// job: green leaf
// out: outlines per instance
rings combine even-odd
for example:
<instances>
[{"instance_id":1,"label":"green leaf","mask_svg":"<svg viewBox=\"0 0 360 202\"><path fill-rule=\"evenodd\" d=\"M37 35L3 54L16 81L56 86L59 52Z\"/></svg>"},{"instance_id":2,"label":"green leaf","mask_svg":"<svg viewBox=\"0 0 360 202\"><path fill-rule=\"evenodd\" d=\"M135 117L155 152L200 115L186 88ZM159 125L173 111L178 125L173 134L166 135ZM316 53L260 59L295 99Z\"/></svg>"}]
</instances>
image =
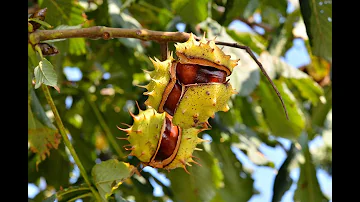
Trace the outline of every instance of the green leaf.
<instances>
[{"instance_id":1,"label":"green leaf","mask_svg":"<svg viewBox=\"0 0 360 202\"><path fill-rule=\"evenodd\" d=\"M259 61L263 63L264 68L268 74L271 79L275 79L280 77L284 77L287 84L293 85L300 91L300 95L304 98L310 100L315 106L319 102L323 93L323 89L308 75L300 70L296 68L291 66L283 61L279 58L271 55L267 52L263 52L260 56Z\"/></svg>"},{"instance_id":2,"label":"green leaf","mask_svg":"<svg viewBox=\"0 0 360 202\"><path fill-rule=\"evenodd\" d=\"M69 186L69 181L70 171L71 171L73 167L69 160L69 158L65 151L65 146L64 144L60 144L58 149L51 151L51 155L43 161L38 165L39 172L40 172L42 177L46 180L46 184L55 188L55 190L59 190L61 186L62 187L66 187Z\"/></svg>"},{"instance_id":3,"label":"green leaf","mask_svg":"<svg viewBox=\"0 0 360 202\"><path fill-rule=\"evenodd\" d=\"M302 79L289 79L288 81L296 87L300 92L301 98L302 96L305 100L309 100L315 107L319 103L320 99L326 100L325 99L323 96L324 93L322 88L315 82L312 80L308 78L304 78Z\"/></svg>"},{"instance_id":4,"label":"green leaf","mask_svg":"<svg viewBox=\"0 0 360 202\"><path fill-rule=\"evenodd\" d=\"M325 97L326 101L325 103L321 103L315 107L311 109L311 114L312 123L317 126L321 127L324 126L325 121L327 116L329 112L332 108L332 85L330 85L325 91Z\"/></svg>"},{"instance_id":5,"label":"green leaf","mask_svg":"<svg viewBox=\"0 0 360 202\"><path fill-rule=\"evenodd\" d=\"M260 36L252 33L244 32L239 32L235 30L230 29L226 29L227 34L233 39L240 44L242 44L249 47L252 51L258 54L259 54L265 50L266 50L267 44L268 42L265 40Z\"/></svg>"},{"instance_id":6,"label":"green leaf","mask_svg":"<svg viewBox=\"0 0 360 202\"><path fill-rule=\"evenodd\" d=\"M86 19L83 15L84 9L78 2L79 1L67 0L39 0L39 8L43 8L47 7L47 11L46 20L50 25L57 26L62 24L69 25L78 25L84 23Z\"/></svg>"},{"instance_id":7,"label":"green leaf","mask_svg":"<svg viewBox=\"0 0 360 202\"><path fill-rule=\"evenodd\" d=\"M300 175L294 195L294 201L320 202L327 202L328 200L323 194L320 187L316 174L316 170L312 161L311 153L310 152L308 146L308 142L307 135L303 134L300 139L300 143L302 147L302 152L304 156L306 162L300 163Z\"/></svg>"},{"instance_id":8,"label":"green leaf","mask_svg":"<svg viewBox=\"0 0 360 202\"><path fill-rule=\"evenodd\" d=\"M316 55L324 58L330 62L332 62L332 0L326 1L315 1L305 0L300 2L300 7L302 15L306 28L307 33L311 47L313 55Z\"/></svg>"},{"instance_id":9,"label":"green leaf","mask_svg":"<svg viewBox=\"0 0 360 202\"><path fill-rule=\"evenodd\" d=\"M88 194L88 193L92 194L90 189L88 185L84 184L83 184L79 186L73 186L65 188L62 190L61 190L56 193L58 201L61 202L69 201L81 195Z\"/></svg>"},{"instance_id":10,"label":"green leaf","mask_svg":"<svg viewBox=\"0 0 360 202\"><path fill-rule=\"evenodd\" d=\"M176 0L172 2L171 7L175 14L179 15L185 23L192 24L194 25L203 21L208 17L207 12L208 4L208 0L199 0L195 1L189 0Z\"/></svg>"},{"instance_id":11,"label":"green leaf","mask_svg":"<svg viewBox=\"0 0 360 202\"><path fill-rule=\"evenodd\" d=\"M225 6L225 11L222 16L222 17L218 22L224 26L228 26L233 20L239 17L246 18L250 17L248 16L244 16L245 13L248 15L253 12L245 12L245 11L247 7L247 6L251 0L240 1L236 0L227 0Z\"/></svg>"},{"instance_id":12,"label":"green leaf","mask_svg":"<svg viewBox=\"0 0 360 202\"><path fill-rule=\"evenodd\" d=\"M268 49L272 56L276 56L278 57L282 56L286 53L288 49L292 47L293 35L292 30L293 32L294 24L299 20L300 16L300 12L299 8L288 15L285 22L280 24L280 25L272 34Z\"/></svg>"},{"instance_id":13,"label":"green leaf","mask_svg":"<svg viewBox=\"0 0 360 202\"><path fill-rule=\"evenodd\" d=\"M274 181L273 188L273 193L272 202L280 202L285 192L289 190L293 182L293 180L290 175L291 167L292 163L294 160L296 156L297 150L295 146L295 144L291 144L290 148L287 152L287 157L279 169Z\"/></svg>"},{"instance_id":14,"label":"green leaf","mask_svg":"<svg viewBox=\"0 0 360 202\"><path fill-rule=\"evenodd\" d=\"M55 126L46 114L34 90L32 88L30 91L30 104L31 110L35 117L36 118L43 124L47 127L51 128L55 130L57 129Z\"/></svg>"},{"instance_id":15,"label":"green leaf","mask_svg":"<svg viewBox=\"0 0 360 202\"><path fill-rule=\"evenodd\" d=\"M217 191L222 185L223 176L219 166L218 162L214 156L210 153L204 150L199 152L195 151L193 155L198 157L194 160L201 164L201 166L194 164L186 167L190 174L186 173L183 168L178 168L170 171L167 175L171 182L177 182L175 183L171 183L170 187L172 189L176 199L180 201L196 202L199 201L210 201L216 195Z\"/></svg>"},{"instance_id":16,"label":"green leaf","mask_svg":"<svg viewBox=\"0 0 360 202\"><path fill-rule=\"evenodd\" d=\"M273 135L276 136L295 140L299 137L302 131L305 127L305 118L303 113L297 105L298 105L297 101L292 93L288 88L285 82L278 80L273 81L275 85L279 91L282 97L288 112L289 120L287 120L279 99L273 88L270 86L263 75L259 86L256 91L256 95L260 98L259 103L263 111L264 117Z\"/></svg>"},{"instance_id":17,"label":"green leaf","mask_svg":"<svg viewBox=\"0 0 360 202\"><path fill-rule=\"evenodd\" d=\"M85 40L84 38L71 38L73 39L69 39L69 53L72 54L77 55L81 55L86 53L86 49Z\"/></svg>"},{"instance_id":18,"label":"green leaf","mask_svg":"<svg viewBox=\"0 0 360 202\"><path fill-rule=\"evenodd\" d=\"M58 86L57 85L57 75L52 64L45 58L43 58L42 61L40 61L38 66L36 68L35 66L34 73L36 82L35 85L35 89L39 88L43 82L46 86L47 85L54 87L59 93L60 90Z\"/></svg>"},{"instance_id":19,"label":"green leaf","mask_svg":"<svg viewBox=\"0 0 360 202\"><path fill-rule=\"evenodd\" d=\"M52 26L46 22L35 18L29 18L28 21L33 21L38 23L47 28L53 28L53 26Z\"/></svg>"},{"instance_id":20,"label":"green leaf","mask_svg":"<svg viewBox=\"0 0 360 202\"><path fill-rule=\"evenodd\" d=\"M29 141L31 151L40 155L42 160L45 160L46 156L46 155L50 155L50 149L53 148L57 149L60 142L61 137L57 130L47 127L42 124L36 119L35 120L35 126L33 125L29 126L28 133L28 143Z\"/></svg>"},{"instance_id":21,"label":"green leaf","mask_svg":"<svg viewBox=\"0 0 360 202\"><path fill-rule=\"evenodd\" d=\"M227 202L244 202L248 201L254 193L253 182L251 175L244 170L242 165L231 150L229 141L219 142L213 141L211 144L211 149L215 156L218 160L221 167L222 172L224 176L224 183L222 187L219 191L222 199ZM213 132L212 130L208 132Z\"/></svg>"},{"instance_id":22,"label":"green leaf","mask_svg":"<svg viewBox=\"0 0 360 202\"><path fill-rule=\"evenodd\" d=\"M56 194L54 194L44 200L41 202L55 202L56 198Z\"/></svg>"},{"instance_id":23,"label":"green leaf","mask_svg":"<svg viewBox=\"0 0 360 202\"><path fill-rule=\"evenodd\" d=\"M115 189L117 189L123 182L123 181L131 176L135 167L127 163L121 162L115 159L111 159L111 160L104 161L99 164L96 164L93 168L91 173L95 184L103 200L103 201L107 201L107 197L111 195Z\"/></svg>"}]
</instances>

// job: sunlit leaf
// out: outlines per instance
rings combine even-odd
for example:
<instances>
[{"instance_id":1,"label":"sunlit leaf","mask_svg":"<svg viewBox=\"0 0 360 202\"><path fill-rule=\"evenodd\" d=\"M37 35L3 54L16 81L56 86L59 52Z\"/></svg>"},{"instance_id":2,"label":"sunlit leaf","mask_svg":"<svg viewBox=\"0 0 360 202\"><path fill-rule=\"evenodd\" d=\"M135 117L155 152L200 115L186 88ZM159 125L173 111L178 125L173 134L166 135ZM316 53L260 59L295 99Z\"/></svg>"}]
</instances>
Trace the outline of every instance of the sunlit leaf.
<instances>
[{"instance_id":1,"label":"sunlit leaf","mask_svg":"<svg viewBox=\"0 0 360 202\"><path fill-rule=\"evenodd\" d=\"M292 93L288 88L285 82L278 80L273 81L277 87L283 99L288 112L289 120L287 120L285 115L284 110L277 95L272 88L265 79L263 75L256 93L260 98L259 103L263 111L264 116L267 123L273 135L290 139L297 139L300 135L305 126L305 118L303 113L297 105L298 105L297 101Z\"/></svg>"},{"instance_id":2,"label":"sunlit leaf","mask_svg":"<svg viewBox=\"0 0 360 202\"><path fill-rule=\"evenodd\" d=\"M57 90L59 91L59 88L57 82L57 75L52 64L45 58L43 58L42 61L40 61L38 66L34 68L35 81L36 81L35 85L35 89L39 88L41 85L42 84L48 85L53 87Z\"/></svg>"},{"instance_id":3,"label":"sunlit leaf","mask_svg":"<svg viewBox=\"0 0 360 202\"><path fill-rule=\"evenodd\" d=\"M111 159L111 160L104 161L99 164L96 164L93 168L91 173L95 184L100 194L100 195L104 201L107 201L107 197L111 195L113 191L119 187L123 182L125 180L131 176L134 168L135 167L127 163L121 162L115 159Z\"/></svg>"}]
</instances>

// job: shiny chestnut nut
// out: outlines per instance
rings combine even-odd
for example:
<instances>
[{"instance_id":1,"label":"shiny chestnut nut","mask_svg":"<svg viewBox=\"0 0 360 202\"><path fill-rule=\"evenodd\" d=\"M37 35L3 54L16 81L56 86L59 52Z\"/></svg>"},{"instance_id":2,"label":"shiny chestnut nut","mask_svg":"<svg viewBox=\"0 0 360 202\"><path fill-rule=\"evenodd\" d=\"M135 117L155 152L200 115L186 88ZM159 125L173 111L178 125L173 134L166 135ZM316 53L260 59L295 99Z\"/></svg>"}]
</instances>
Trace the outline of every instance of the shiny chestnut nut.
<instances>
[{"instance_id":1,"label":"shiny chestnut nut","mask_svg":"<svg viewBox=\"0 0 360 202\"><path fill-rule=\"evenodd\" d=\"M126 150L130 150L132 152L128 156L136 156L141 161L143 165L158 168L162 168L169 170L181 167L186 171L186 166L190 163L198 163L193 160L192 152L196 149L196 145L204 141L196 135L204 130L195 128L183 129L174 125L172 122L172 117L165 112L161 113L156 112L156 110L150 108L144 111L139 109L139 115L130 114L133 118L133 125L125 129L119 127L117 128L127 133L127 137L122 139L128 140L130 144L124 146Z\"/></svg>"},{"instance_id":2,"label":"shiny chestnut nut","mask_svg":"<svg viewBox=\"0 0 360 202\"><path fill-rule=\"evenodd\" d=\"M212 82L219 83L225 83L226 81L226 73L225 71L216 69L216 68L194 64L185 64L177 63L176 68L176 77L177 79L180 83L185 85L189 84L202 83L208 83Z\"/></svg>"},{"instance_id":3,"label":"shiny chestnut nut","mask_svg":"<svg viewBox=\"0 0 360 202\"><path fill-rule=\"evenodd\" d=\"M149 90L143 94L149 96L145 103L146 105L157 110L159 112L166 112L173 116L173 123L181 128L202 127L207 127L209 118L214 116L217 111L229 111L227 103L234 91L230 83L226 81L226 77L230 75L238 60L231 60L229 55L225 55L215 44L214 41L208 41L204 38L198 42L194 38L191 33L189 39L186 43L176 43L176 54L179 60L175 60L171 54L166 61L152 60L155 70L149 73L151 80L149 84L143 87Z\"/></svg>"}]
</instances>

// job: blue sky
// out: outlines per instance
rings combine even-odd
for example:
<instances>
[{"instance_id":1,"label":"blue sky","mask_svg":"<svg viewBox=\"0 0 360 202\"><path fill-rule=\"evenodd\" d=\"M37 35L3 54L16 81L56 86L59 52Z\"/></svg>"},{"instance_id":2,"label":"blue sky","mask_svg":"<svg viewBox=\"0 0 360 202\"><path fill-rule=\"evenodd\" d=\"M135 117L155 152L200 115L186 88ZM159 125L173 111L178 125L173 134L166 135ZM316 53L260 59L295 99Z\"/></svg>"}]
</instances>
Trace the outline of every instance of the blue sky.
<instances>
[{"instance_id":1,"label":"blue sky","mask_svg":"<svg viewBox=\"0 0 360 202\"><path fill-rule=\"evenodd\" d=\"M284 150L278 147L274 148L269 147L264 144L261 144L260 149L264 155L275 164L275 169L268 167L259 167L254 164L241 152L237 150L233 150L237 157L245 167L249 167L254 171L252 176L254 180L254 186L261 193L252 197L248 202L266 202L271 201L273 184L276 174L276 170L279 169L286 157ZM284 61L296 68L309 63L310 59L305 47L302 39L295 39L293 42L293 47L285 54ZM321 189L327 195L331 197L332 193L332 177L322 170L318 170L317 175ZM286 192L282 199L282 202L293 202L293 195L296 188L296 182L299 176L299 168L295 168L290 174L294 181L294 183L288 192ZM63 69L69 80L80 80L82 76L80 70L76 68L67 67ZM45 181L41 180L40 186L38 187L33 184L28 184L28 195L31 199L41 190L45 189L46 185ZM236 30L244 32L252 32L252 30L245 24L239 21L234 21L229 27ZM146 167L143 171L153 173L161 181L166 185L170 185L170 181L163 175L158 173L154 168ZM159 196L163 195L162 189L153 181L150 182L154 185L154 195ZM321 138L315 138L310 144L310 148L322 144ZM290 141L283 139L279 139L287 149L290 145ZM75 181L79 174L77 167L73 173L74 175L70 181ZM181 31L184 29L184 25L180 24L176 27ZM71 98L66 99L66 105L71 105ZM293 8L290 3L288 9L290 12ZM260 21L259 16L254 19ZM75 202L79 202L82 200L78 200Z\"/></svg>"}]
</instances>

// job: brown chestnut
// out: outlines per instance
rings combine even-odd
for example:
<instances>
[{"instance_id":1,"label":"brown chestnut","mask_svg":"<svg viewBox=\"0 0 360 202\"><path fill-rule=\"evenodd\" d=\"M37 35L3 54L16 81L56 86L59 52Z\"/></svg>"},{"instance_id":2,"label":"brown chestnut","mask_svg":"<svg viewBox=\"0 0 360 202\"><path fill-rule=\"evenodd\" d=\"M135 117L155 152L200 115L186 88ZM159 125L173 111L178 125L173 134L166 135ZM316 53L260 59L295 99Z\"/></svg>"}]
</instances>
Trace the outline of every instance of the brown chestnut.
<instances>
[{"instance_id":1,"label":"brown chestnut","mask_svg":"<svg viewBox=\"0 0 360 202\"><path fill-rule=\"evenodd\" d=\"M217 83L224 83L226 80L226 72L213 67L197 65L198 64L185 64L177 63L176 70L176 76L180 83L185 85L189 84L202 83L216 82Z\"/></svg>"},{"instance_id":2,"label":"brown chestnut","mask_svg":"<svg viewBox=\"0 0 360 202\"><path fill-rule=\"evenodd\" d=\"M158 151L155 158L156 161L161 161L166 159L170 157L174 152L177 145L177 140L179 135L179 131L177 126L174 126L169 118L170 117L166 117L165 129L162 135L162 137L159 150Z\"/></svg>"},{"instance_id":3,"label":"brown chestnut","mask_svg":"<svg viewBox=\"0 0 360 202\"><path fill-rule=\"evenodd\" d=\"M177 81L174 86L168 96L164 104L163 109L172 116L173 116L177 105L181 96L182 92L182 87Z\"/></svg>"}]
</instances>

